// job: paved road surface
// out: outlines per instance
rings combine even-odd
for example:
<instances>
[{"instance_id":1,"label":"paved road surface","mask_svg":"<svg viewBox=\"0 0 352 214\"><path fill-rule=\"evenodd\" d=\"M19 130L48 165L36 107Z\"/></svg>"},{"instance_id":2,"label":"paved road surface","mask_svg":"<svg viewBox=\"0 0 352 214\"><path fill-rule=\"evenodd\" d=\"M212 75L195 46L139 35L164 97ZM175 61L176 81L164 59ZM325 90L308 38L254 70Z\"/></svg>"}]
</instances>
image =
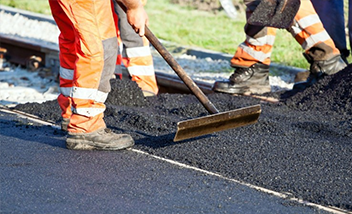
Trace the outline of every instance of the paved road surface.
<instances>
[{"instance_id":1,"label":"paved road surface","mask_svg":"<svg viewBox=\"0 0 352 214\"><path fill-rule=\"evenodd\" d=\"M314 207L307 206L258 191L232 181L173 164L133 150L111 152L93 151L72 151L65 148L64 142L65 136L58 129L27 120L5 112L0 112L0 140L1 152L0 159L1 165L0 169L1 186L0 190L1 204L1 213L154 213L235 213L239 214L266 213L296 213L329 213Z\"/></svg>"}]
</instances>

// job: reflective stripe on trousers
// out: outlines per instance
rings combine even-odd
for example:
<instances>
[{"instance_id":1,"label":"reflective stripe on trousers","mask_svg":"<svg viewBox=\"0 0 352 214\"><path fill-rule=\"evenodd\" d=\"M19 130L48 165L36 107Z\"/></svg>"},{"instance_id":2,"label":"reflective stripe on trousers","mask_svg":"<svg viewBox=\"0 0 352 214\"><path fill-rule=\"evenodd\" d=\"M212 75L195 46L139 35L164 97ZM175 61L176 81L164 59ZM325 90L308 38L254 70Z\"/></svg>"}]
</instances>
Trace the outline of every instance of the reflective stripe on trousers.
<instances>
[{"instance_id":1,"label":"reflective stripe on trousers","mask_svg":"<svg viewBox=\"0 0 352 214\"><path fill-rule=\"evenodd\" d=\"M154 94L158 94L158 88L156 80L152 56L151 51L149 45L149 41L144 37L140 37L132 28L127 21L127 17L121 8L114 1L115 11L118 17L119 41L123 43L119 47L119 57L117 61L117 68L115 74L121 77L122 75L122 70L119 66L124 65L126 68L133 81L135 81L142 90L145 91L150 92Z\"/></svg>"}]
</instances>

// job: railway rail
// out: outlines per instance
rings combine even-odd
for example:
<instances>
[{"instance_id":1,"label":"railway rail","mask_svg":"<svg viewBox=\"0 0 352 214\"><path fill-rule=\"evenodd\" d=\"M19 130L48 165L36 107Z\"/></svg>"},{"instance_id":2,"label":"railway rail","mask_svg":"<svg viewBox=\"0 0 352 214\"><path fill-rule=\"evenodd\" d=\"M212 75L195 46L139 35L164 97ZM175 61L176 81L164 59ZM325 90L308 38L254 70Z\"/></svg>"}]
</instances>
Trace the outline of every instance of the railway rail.
<instances>
[{"instance_id":1,"label":"railway rail","mask_svg":"<svg viewBox=\"0 0 352 214\"><path fill-rule=\"evenodd\" d=\"M24 66L28 69L34 71L38 69L44 70L52 75L57 77L59 73L59 49L57 44L23 37L5 34L0 31L0 70L2 67L2 63L6 60L11 63L12 63ZM156 69L155 73L160 93L192 93L178 76L165 71ZM55 25L55 21L49 16L33 13L27 11L0 5L0 11L15 16L18 14L31 20L35 20L39 22L46 22ZM224 60L229 61L233 57L225 54L210 52L206 52L202 50L192 49L187 49L187 55L197 56L197 58L205 58L209 57L213 60ZM193 80L205 94L213 93L212 88L212 84L208 80L204 81L202 80ZM281 70L285 70L291 73L297 73L302 71L301 69L289 67L285 67L274 63L272 67L276 67ZM269 97L254 95L248 95L267 102L278 102L277 99Z\"/></svg>"},{"instance_id":2,"label":"railway rail","mask_svg":"<svg viewBox=\"0 0 352 214\"><path fill-rule=\"evenodd\" d=\"M4 59L0 62L6 61L23 66L32 71L43 68L48 72L57 77L59 73L59 51L57 46L49 44L43 44L33 41L13 36L4 35L0 33L0 59ZM159 89L159 93L181 93L188 94L192 93L177 75L173 75L159 71L155 71L157 82ZM198 87L202 90L204 94L209 94L213 93L211 84L203 81L194 80ZM275 103L280 101L276 98L257 95L244 95L246 96L250 96L261 100L265 102L270 102ZM0 68L2 67L1 63Z\"/></svg>"},{"instance_id":3,"label":"railway rail","mask_svg":"<svg viewBox=\"0 0 352 214\"><path fill-rule=\"evenodd\" d=\"M59 73L59 49L57 44L48 43L21 37L19 36L5 34L0 31L0 68L2 68L2 64L5 60L9 62L23 66L30 70L34 71L40 68L44 68L51 72L56 77ZM160 93L190 93L190 91L177 75L173 75L160 71L156 71L157 82L160 89ZM54 20L48 16L33 13L26 11L0 5L0 11L14 15L19 14L29 19L55 24ZM213 93L211 89L211 84L203 81L194 81L205 94Z\"/></svg>"},{"instance_id":4,"label":"railway rail","mask_svg":"<svg viewBox=\"0 0 352 214\"><path fill-rule=\"evenodd\" d=\"M4 35L0 33L0 59L23 66L32 71L39 70L44 68L48 72L57 77L59 73L59 50L57 46L50 44L43 44L33 41L13 36ZM192 93L177 75L173 75L159 71L155 71L158 86L160 93L181 93L188 94ZM211 84L207 82L194 80L197 85L205 94L209 94L213 93ZM276 98L257 95L244 95L246 96L250 96L266 102L270 102L275 103L280 101Z\"/></svg>"},{"instance_id":5,"label":"railway rail","mask_svg":"<svg viewBox=\"0 0 352 214\"><path fill-rule=\"evenodd\" d=\"M57 44L33 39L5 34L0 31L0 70L2 67L2 62L6 61L24 66L28 69L34 71L37 69L45 71L44 76L53 75L54 77L58 77L59 71L59 49ZM192 93L175 73L161 69L156 68L155 72L158 86L159 86L159 93ZM19 15L26 18L40 22L46 22L52 25L56 25L54 20L50 16L34 13L27 11L0 5L0 11L13 16ZM208 51L187 48L185 51L188 56L196 56L201 59L210 58L214 60L228 61L233 57L229 55ZM297 78L301 74L305 74L304 70L299 68L290 67L272 63L272 68L277 74L277 71L287 74L294 74ZM198 79L194 81L205 94L213 93L211 80ZM265 102L279 102L278 98L258 95L244 95L253 97Z\"/></svg>"},{"instance_id":6,"label":"railway rail","mask_svg":"<svg viewBox=\"0 0 352 214\"><path fill-rule=\"evenodd\" d=\"M30 70L34 71L37 69L43 68L47 69L55 76L57 76L59 72L59 52L58 47L48 44L41 44L37 42L29 40L14 36L10 36L6 35L0 33L0 57L8 62L17 64L25 67ZM156 71L156 76L158 85L161 93L191 93L186 86L176 75L172 75ZM195 81L202 91L207 94L212 93L211 86L209 83L199 81Z\"/></svg>"}]
</instances>

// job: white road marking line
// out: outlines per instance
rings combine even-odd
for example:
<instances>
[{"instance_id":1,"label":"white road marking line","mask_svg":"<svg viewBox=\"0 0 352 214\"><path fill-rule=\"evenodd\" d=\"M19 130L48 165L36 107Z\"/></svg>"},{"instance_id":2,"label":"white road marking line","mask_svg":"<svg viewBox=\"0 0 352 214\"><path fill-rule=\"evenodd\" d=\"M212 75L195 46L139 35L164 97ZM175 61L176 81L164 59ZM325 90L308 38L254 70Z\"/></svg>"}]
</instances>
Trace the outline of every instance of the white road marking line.
<instances>
[{"instance_id":1,"label":"white road marking line","mask_svg":"<svg viewBox=\"0 0 352 214\"><path fill-rule=\"evenodd\" d=\"M280 198L286 199L292 201L297 202L304 205L318 208L319 209L323 210L337 214L346 214L352 213L345 210L343 210L336 207L328 207L310 202L302 200L298 198L295 198L292 194L288 193L282 193L278 192L268 189L247 183L234 179L226 177L223 176L217 173L212 172L195 167L175 161L161 157L153 155L143 151L135 149L130 149L131 151L149 156L162 161L170 163L177 166L197 171L206 174L218 177L222 179L226 180L243 185L256 190L276 196Z\"/></svg>"},{"instance_id":2,"label":"white road marking line","mask_svg":"<svg viewBox=\"0 0 352 214\"><path fill-rule=\"evenodd\" d=\"M247 183L234 179L222 176L222 175L195 167L185 164L169 159L150 154L146 152L136 149L128 149L128 150L154 158L183 168L189 169L213 176L245 186L265 193L273 195L280 198L296 202L304 205L313 207L329 212L336 214L351 214L352 212L335 207L329 206L329 207L302 200L293 196L292 194L288 193L282 193ZM24 112L9 110L0 107L0 111L8 113L15 114L23 118L28 119L33 121L44 125L48 125L56 129L60 129L60 127L51 122L47 122L42 120L34 115L28 114Z\"/></svg>"}]
</instances>

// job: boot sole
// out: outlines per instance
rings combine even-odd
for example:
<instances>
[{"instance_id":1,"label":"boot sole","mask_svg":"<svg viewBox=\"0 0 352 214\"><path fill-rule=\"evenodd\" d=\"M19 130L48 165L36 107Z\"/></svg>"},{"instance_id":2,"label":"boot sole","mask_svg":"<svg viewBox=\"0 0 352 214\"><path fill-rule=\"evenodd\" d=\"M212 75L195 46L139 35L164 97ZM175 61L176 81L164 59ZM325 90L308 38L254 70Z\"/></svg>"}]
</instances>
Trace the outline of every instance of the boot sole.
<instances>
[{"instance_id":1,"label":"boot sole","mask_svg":"<svg viewBox=\"0 0 352 214\"><path fill-rule=\"evenodd\" d=\"M127 136L126 139L122 142L118 144L112 145L92 141L88 140L80 139L75 139L67 138L66 141L66 148L72 150L94 150L113 151L120 150L132 147L134 144L134 142L132 138L127 139Z\"/></svg>"},{"instance_id":2,"label":"boot sole","mask_svg":"<svg viewBox=\"0 0 352 214\"><path fill-rule=\"evenodd\" d=\"M226 89L217 88L213 88L214 91L231 94L247 94L245 95L254 94L262 94L266 93L271 92L271 87L267 85L251 85L251 87L234 87Z\"/></svg>"}]
</instances>

